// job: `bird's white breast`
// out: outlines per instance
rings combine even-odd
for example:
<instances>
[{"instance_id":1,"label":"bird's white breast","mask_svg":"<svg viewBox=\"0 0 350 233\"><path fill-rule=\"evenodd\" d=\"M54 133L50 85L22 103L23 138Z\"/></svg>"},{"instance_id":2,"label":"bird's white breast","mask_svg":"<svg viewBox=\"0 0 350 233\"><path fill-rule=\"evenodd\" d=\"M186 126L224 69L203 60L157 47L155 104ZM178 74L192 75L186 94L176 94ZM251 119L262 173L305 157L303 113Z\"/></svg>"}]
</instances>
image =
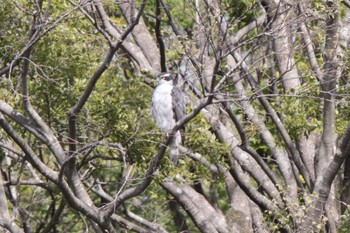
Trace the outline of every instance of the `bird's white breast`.
<instances>
[{"instance_id":1,"label":"bird's white breast","mask_svg":"<svg viewBox=\"0 0 350 233\"><path fill-rule=\"evenodd\" d=\"M152 97L152 114L163 133L167 133L172 129L175 124L174 115L172 105L172 97L171 95L173 87L172 85L166 83L158 86L155 90Z\"/></svg>"}]
</instances>

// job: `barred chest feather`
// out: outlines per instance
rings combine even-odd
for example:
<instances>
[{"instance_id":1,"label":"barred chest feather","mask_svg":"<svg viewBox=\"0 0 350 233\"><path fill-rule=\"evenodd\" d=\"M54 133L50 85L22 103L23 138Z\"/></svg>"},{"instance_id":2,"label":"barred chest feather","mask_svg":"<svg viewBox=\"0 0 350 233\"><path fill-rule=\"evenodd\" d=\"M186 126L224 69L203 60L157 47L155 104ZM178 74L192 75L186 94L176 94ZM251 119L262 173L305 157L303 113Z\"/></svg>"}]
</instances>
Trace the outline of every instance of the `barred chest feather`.
<instances>
[{"instance_id":1,"label":"barred chest feather","mask_svg":"<svg viewBox=\"0 0 350 233\"><path fill-rule=\"evenodd\" d=\"M171 97L173 87L172 85L165 83L166 84L159 85L155 90L152 97L152 107L151 112L156 121L158 126L159 126L163 133L168 133L173 127L175 125L174 114L172 106L172 95Z\"/></svg>"}]
</instances>

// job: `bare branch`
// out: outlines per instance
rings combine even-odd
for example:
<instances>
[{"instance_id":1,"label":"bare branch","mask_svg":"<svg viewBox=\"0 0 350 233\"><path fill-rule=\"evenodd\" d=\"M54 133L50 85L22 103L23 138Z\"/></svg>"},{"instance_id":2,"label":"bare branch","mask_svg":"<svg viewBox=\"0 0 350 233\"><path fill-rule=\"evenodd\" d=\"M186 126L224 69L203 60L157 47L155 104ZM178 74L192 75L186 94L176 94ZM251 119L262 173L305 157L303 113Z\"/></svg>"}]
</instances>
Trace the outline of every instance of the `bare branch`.
<instances>
[{"instance_id":1,"label":"bare branch","mask_svg":"<svg viewBox=\"0 0 350 233\"><path fill-rule=\"evenodd\" d=\"M273 213L278 215L279 210L277 206L271 201L261 194L255 190L253 188L249 183L246 176L239 165L238 165L236 161L232 158L230 161L231 165L230 173L234 178L241 188L250 198L252 200L259 206L263 209L272 211Z\"/></svg>"},{"instance_id":2,"label":"bare branch","mask_svg":"<svg viewBox=\"0 0 350 233\"><path fill-rule=\"evenodd\" d=\"M163 72L167 72L166 60L165 53L165 47L163 39L161 33L161 5L160 0L157 0L156 3L156 20L155 31L158 44L159 48L160 56L160 61L161 71Z\"/></svg>"},{"instance_id":3,"label":"bare branch","mask_svg":"<svg viewBox=\"0 0 350 233\"><path fill-rule=\"evenodd\" d=\"M296 148L295 145L292 140L279 117L275 111L271 106L269 102L259 89L257 89L256 83L254 79L248 69L247 65L244 63L242 63L242 68L247 75L248 80L251 86L253 91L258 93L259 97L260 98L258 98L261 104L272 119L277 128L282 136L286 144L288 149L291 154L296 165L299 171L303 176L305 181L309 188L310 190L312 186L312 180L310 180L310 176L304 165ZM236 61L240 61L241 57L239 53L234 51L233 56L235 57Z\"/></svg>"},{"instance_id":4,"label":"bare branch","mask_svg":"<svg viewBox=\"0 0 350 233\"><path fill-rule=\"evenodd\" d=\"M268 0L267 3L266 9L272 20L270 25L271 29L273 43L276 59L277 64L282 82L283 87L285 91L298 88L300 85L299 75L294 58L291 39L288 32L290 30L292 30L290 24L290 15L289 11L292 11L293 8L288 4L283 1L278 1Z\"/></svg>"},{"instance_id":5,"label":"bare branch","mask_svg":"<svg viewBox=\"0 0 350 233\"><path fill-rule=\"evenodd\" d=\"M12 60L11 64L5 67L0 70L0 77L7 73L11 73L14 68L15 67L19 64L25 54L42 38L46 35L52 30L59 25L59 23L66 19L70 14L80 7L80 5L77 6L67 11L59 18L54 22L50 25L44 30L40 33L39 34L41 27L42 29L44 25L38 25L38 27L35 31L31 36L25 45L22 49Z\"/></svg>"},{"instance_id":6,"label":"bare branch","mask_svg":"<svg viewBox=\"0 0 350 233\"><path fill-rule=\"evenodd\" d=\"M192 197L173 182L171 181L165 181L161 183L162 187L164 188L176 198L176 199L183 207L192 218L193 218L195 223L200 230L201 232L208 233L217 233L219 232L213 224L196 205L192 200Z\"/></svg>"},{"instance_id":7,"label":"bare branch","mask_svg":"<svg viewBox=\"0 0 350 233\"><path fill-rule=\"evenodd\" d=\"M30 146L26 143L24 139L17 134L17 133L12 127L6 120L2 114L1 112L0 114L0 125L5 131L16 143L22 150L25 154L25 158L41 173L46 177L52 181L54 182L57 181L58 176L57 172L53 171L38 159L35 153Z\"/></svg>"},{"instance_id":8,"label":"bare branch","mask_svg":"<svg viewBox=\"0 0 350 233\"><path fill-rule=\"evenodd\" d=\"M105 213L108 215L112 214L114 211L116 209L128 199L136 196L143 192L150 184L154 178L154 175L158 168L167 148L176 132L188 122L192 119L204 108L212 102L212 98L208 98L197 106L191 113L187 115L177 122L169 134L164 143L160 145L157 155L151 160L149 167L141 184L135 187L127 189L115 198L114 202L105 207L106 208Z\"/></svg>"},{"instance_id":9,"label":"bare branch","mask_svg":"<svg viewBox=\"0 0 350 233\"><path fill-rule=\"evenodd\" d=\"M116 215L117 214L112 214L110 218L114 221L118 223L119 225L124 227L124 228L132 230L139 233L145 233L149 232L152 233L152 232L156 233L156 231L151 231L150 229L146 229L125 219L120 216Z\"/></svg>"},{"instance_id":10,"label":"bare branch","mask_svg":"<svg viewBox=\"0 0 350 233\"><path fill-rule=\"evenodd\" d=\"M70 109L68 113L69 135L69 155L71 159L67 162L66 166L62 168L70 184L74 191L75 195L89 203L92 203L85 189L84 189L78 174L75 163L76 159L75 156L71 157L72 154L76 152L76 139L77 135L76 130L76 119L81 110L85 104L88 100L98 80L101 76L107 69L114 56L115 52L120 48L123 42L129 34L137 24L142 14L143 10L145 6L145 0L141 5L141 7L136 17L134 22L127 27L122 35L118 39L118 41L113 43L108 52L103 62L90 79L84 91L74 106ZM108 223L103 223L108 225ZM99 6L102 7L102 5ZM111 226L108 227L111 228Z\"/></svg>"},{"instance_id":11,"label":"bare branch","mask_svg":"<svg viewBox=\"0 0 350 233\"><path fill-rule=\"evenodd\" d=\"M342 0L341 2L350 9L350 1L348 0Z\"/></svg>"},{"instance_id":12,"label":"bare branch","mask_svg":"<svg viewBox=\"0 0 350 233\"><path fill-rule=\"evenodd\" d=\"M314 50L312 41L311 40L308 30L305 23L301 21L300 26L302 32L304 43L306 47L308 56L309 58L310 64L316 77L319 80L319 82L322 77L321 69L320 68L317 61ZM303 3L298 3L299 14L304 15Z\"/></svg>"},{"instance_id":13,"label":"bare branch","mask_svg":"<svg viewBox=\"0 0 350 233\"><path fill-rule=\"evenodd\" d=\"M151 222L144 219L132 212L127 209L125 209L124 212L126 216L130 218L136 222L145 226L149 229L155 232L162 233L167 233L167 232L161 225L154 223Z\"/></svg>"},{"instance_id":14,"label":"bare branch","mask_svg":"<svg viewBox=\"0 0 350 233\"><path fill-rule=\"evenodd\" d=\"M4 227L11 232L16 233L24 232L14 221L15 219L10 216L9 213L7 203L7 199L5 195L5 191L3 185L3 178L0 171L0 226L2 226Z\"/></svg>"},{"instance_id":15,"label":"bare branch","mask_svg":"<svg viewBox=\"0 0 350 233\"><path fill-rule=\"evenodd\" d=\"M63 212L64 209L66 205L65 201L61 200L60 204L57 210L56 210L54 215L48 223L46 227L42 230L42 233L47 233L52 232L52 229L59 220L59 218Z\"/></svg>"}]
</instances>

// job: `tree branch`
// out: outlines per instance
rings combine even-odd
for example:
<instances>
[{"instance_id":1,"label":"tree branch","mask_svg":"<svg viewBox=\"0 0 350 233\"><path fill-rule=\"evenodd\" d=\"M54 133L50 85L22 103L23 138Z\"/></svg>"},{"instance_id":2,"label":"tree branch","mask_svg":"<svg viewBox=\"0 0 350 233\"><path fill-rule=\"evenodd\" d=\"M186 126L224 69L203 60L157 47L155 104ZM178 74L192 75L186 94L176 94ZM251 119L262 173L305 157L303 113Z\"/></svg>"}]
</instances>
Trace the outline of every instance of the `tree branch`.
<instances>
[{"instance_id":1,"label":"tree branch","mask_svg":"<svg viewBox=\"0 0 350 233\"><path fill-rule=\"evenodd\" d=\"M321 70L318 64L317 60L311 39L307 28L305 22L301 22L300 24L300 28L303 36L303 40L306 47L307 53L309 60L311 66L314 73L316 77L319 81L321 80L322 76ZM304 15L305 15L303 7L303 3L298 3L297 5L299 10L299 14L303 16Z\"/></svg>"},{"instance_id":2,"label":"tree branch","mask_svg":"<svg viewBox=\"0 0 350 233\"><path fill-rule=\"evenodd\" d=\"M42 174L46 177L53 182L57 182L58 175L59 174L48 167L38 159L31 147L27 144L25 140L17 134L17 133L7 121L2 114L1 112L0 114L0 125L5 131L15 142L22 150L25 154L25 158Z\"/></svg>"},{"instance_id":3,"label":"tree branch","mask_svg":"<svg viewBox=\"0 0 350 233\"><path fill-rule=\"evenodd\" d=\"M23 229L22 229L15 223L14 218L10 217L7 204L7 200L3 184L3 178L0 171L0 226L2 226L4 227L11 232L16 233L24 232Z\"/></svg>"},{"instance_id":4,"label":"tree branch","mask_svg":"<svg viewBox=\"0 0 350 233\"><path fill-rule=\"evenodd\" d=\"M271 106L267 99L260 90L257 89L257 85L248 68L246 64L242 62L242 68L246 74L250 85L253 91L258 94L258 98L261 104L269 115L280 133L283 139L286 144L289 151L292 156L294 162L309 188L311 190L312 185L313 181L310 179L310 175L302 162L301 158L294 144L285 127L276 112ZM235 57L236 61L240 61L242 56L237 52L233 52L233 56Z\"/></svg>"},{"instance_id":5,"label":"tree branch","mask_svg":"<svg viewBox=\"0 0 350 233\"><path fill-rule=\"evenodd\" d=\"M219 233L219 232L213 224L205 215L205 211L201 211L195 203L193 202L192 197L173 182L169 181L165 181L161 183L161 186L174 196L175 198L183 207L191 217L193 221L197 226L201 232L206 233Z\"/></svg>"},{"instance_id":6,"label":"tree branch","mask_svg":"<svg viewBox=\"0 0 350 233\"><path fill-rule=\"evenodd\" d=\"M51 219L46 226L41 232L42 233L48 233L52 232L52 228L54 228L57 223L58 222L61 215L62 214L66 204L64 200L61 200L61 201L58 208L55 212Z\"/></svg>"},{"instance_id":7,"label":"tree branch","mask_svg":"<svg viewBox=\"0 0 350 233\"><path fill-rule=\"evenodd\" d=\"M112 44L103 62L90 79L84 91L74 106L70 109L68 113L69 135L69 161L61 168L64 173L68 179L70 185L73 189L75 194L80 198L88 203L92 203L85 189L84 189L78 174L77 171L75 162L76 160L75 156L71 156L76 152L77 133L76 132L76 119L81 110L85 104L88 100L98 80L101 76L107 69L114 56L115 52L120 48L123 42L129 34L137 24L141 16L145 6L146 1L143 1L134 22L127 27L122 35L118 39L117 41ZM102 7L102 5L99 6Z\"/></svg>"},{"instance_id":8,"label":"tree branch","mask_svg":"<svg viewBox=\"0 0 350 233\"><path fill-rule=\"evenodd\" d=\"M163 39L161 33L161 5L160 1L162 0L156 0L156 21L155 28L156 38L158 43L160 55L160 64L161 72L167 72L166 60L165 51L165 47Z\"/></svg>"},{"instance_id":9,"label":"tree branch","mask_svg":"<svg viewBox=\"0 0 350 233\"><path fill-rule=\"evenodd\" d=\"M212 98L208 97L208 98L197 106L191 113L187 115L177 122L169 134L164 143L160 145L157 155L151 160L149 167L141 184L135 187L127 189L120 194L116 196L114 201L107 206L104 207L105 211L104 211L106 215L110 215L122 204L127 200L138 195L144 191L151 183L154 178L154 175L158 168L168 146L172 140L172 138L178 130L182 127L192 119L204 108L212 102Z\"/></svg>"},{"instance_id":10,"label":"tree branch","mask_svg":"<svg viewBox=\"0 0 350 233\"><path fill-rule=\"evenodd\" d=\"M11 64L5 67L0 70L0 77L7 73L11 73L14 67L16 67L20 62L23 58L24 55L30 50L31 50L34 45L42 38L46 35L57 26L60 25L58 24L67 18L65 17L67 17L78 8L82 5L76 5L78 6L72 8L67 11L59 18L49 26L40 34L40 30L36 30L34 34L32 34L32 35L27 42L20 52L13 58ZM38 25L37 29L41 29L45 25ZM48 22L47 25L49 25Z\"/></svg>"}]
</instances>

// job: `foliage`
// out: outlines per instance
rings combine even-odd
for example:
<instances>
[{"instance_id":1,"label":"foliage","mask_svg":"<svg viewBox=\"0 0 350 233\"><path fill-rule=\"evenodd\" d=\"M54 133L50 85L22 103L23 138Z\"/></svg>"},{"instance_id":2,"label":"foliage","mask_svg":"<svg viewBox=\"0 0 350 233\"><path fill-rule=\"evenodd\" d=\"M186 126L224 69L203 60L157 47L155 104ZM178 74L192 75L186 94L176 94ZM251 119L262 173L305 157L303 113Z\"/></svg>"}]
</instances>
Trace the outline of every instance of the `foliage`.
<instances>
[{"instance_id":1,"label":"foliage","mask_svg":"<svg viewBox=\"0 0 350 233\"><path fill-rule=\"evenodd\" d=\"M3 0L0 4L0 137L0 225L9 232L114 232L118 231L155 232L252 232L260 230L269 232L292 231L300 232L321 231L331 226L342 232L348 232L348 208L343 213L338 200L330 197L341 195L340 202L348 204L350 194L346 195L348 185L348 146L340 147L338 142L342 137L346 146L350 141L347 137L349 121L348 97L349 93L348 44L333 31L348 30L349 9L336 1L308 1L276 6L275 1L236 0L191 2L178 0L137 2L67 0L61 1L17 1ZM181 148L181 158L178 168L172 165L167 147L168 134L162 134L151 117L150 110L155 75L160 71L160 38L155 37L156 3L161 4L161 31L167 67L177 78L187 100L186 139ZM136 18L138 11L142 12L140 20ZM307 148L298 147L303 141Z\"/></svg>"}]
</instances>

